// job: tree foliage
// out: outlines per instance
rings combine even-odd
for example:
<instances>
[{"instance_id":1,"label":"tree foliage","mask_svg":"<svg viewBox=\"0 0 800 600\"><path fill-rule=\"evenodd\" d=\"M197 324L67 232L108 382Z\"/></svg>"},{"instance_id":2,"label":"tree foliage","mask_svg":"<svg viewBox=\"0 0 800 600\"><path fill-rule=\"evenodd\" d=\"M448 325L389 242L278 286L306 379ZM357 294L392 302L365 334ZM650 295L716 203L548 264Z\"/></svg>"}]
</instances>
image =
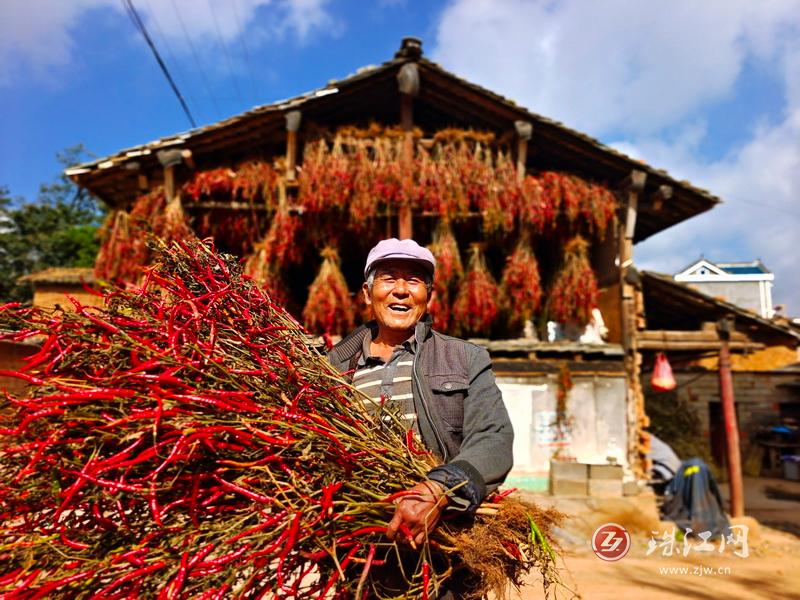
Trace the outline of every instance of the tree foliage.
<instances>
[{"instance_id":1,"label":"tree foliage","mask_svg":"<svg viewBox=\"0 0 800 600\"><path fill-rule=\"evenodd\" d=\"M105 210L86 190L79 188L63 174L53 182L41 185L36 202L28 202L23 198L12 198L7 188L0 186L0 303L11 301L29 301L32 294L31 285L17 282L20 277L49 267L92 267L98 248L96 232ZM81 144L57 153L57 158L62 167L66 168L84 161L89 155Z\"/></svg>"}]
</instances>

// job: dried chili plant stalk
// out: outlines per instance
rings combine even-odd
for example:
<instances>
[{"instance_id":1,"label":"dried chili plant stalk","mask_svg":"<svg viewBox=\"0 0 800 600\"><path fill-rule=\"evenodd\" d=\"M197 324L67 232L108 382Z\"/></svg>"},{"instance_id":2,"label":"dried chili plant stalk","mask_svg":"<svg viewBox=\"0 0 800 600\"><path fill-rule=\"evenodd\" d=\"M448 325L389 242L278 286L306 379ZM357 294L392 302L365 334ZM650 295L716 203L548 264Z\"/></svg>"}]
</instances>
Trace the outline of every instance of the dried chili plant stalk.
<instances>
[{"instance_id":1,"label":"dried chili plant stalk","mask_svg":"<svg viewBox=\"0 0 800 600\"><path fill-rule=\"evenodd\" d=\"M459 289L452 309L453 321L453 328L462 335L488 335L492 325L497 317L501 300L501 290L486 265L484 257L479 244L473 244L466 275Z\"/></svg>"},{"instance_id":2,"label":"dried chili plant stalk","mask_svg":"<svg viewBox=\"0 0 800 600\"><path fill-rule=\"evenodd\" d=\"M299 325L241 272L240 262L196 241L157 247L158 260L140 289L118 289L105 295L106 309L75 305L75 311L52 311L8 305L0 307L0 322L17 330L0 337L18 341L40 334L44 341L20 373L0 372L29 382L26 394L8 397L9 409L0 413L0 594L9 600L45 597L139 598L263 598L310 599L364 597L408 599L435 595L449 578L473 581L475 598L493 589L498 594L532 568L541 569L545 583L554 580L554 555L547 539L556 514L497 497L473 519L443 521L417 550L384 537L396 500L429 470L434 459L407 442L402 422L374 423L360 394L311 346ZM402 589L387 591L385 573L394 574Z\"/></svg>"},{"instance_id":3,"label":"dried chili plant stalk","mask_svg":"<svg viewBox=\"0 0 800 600\"><path fill-rule=\"evenodd\" d=\"M305 326L314 333L340 334L346 334L354 326L354 302L350 294L345 278L340 269L340 262L338 254L335 248L329 247L320 252L323 259L319 272L309 288L308 298L302 314Z\"/></svg>"},{"instance_id":4,"label":"dried chili plant stalk","mask_svg":"<svg viewBox=\"0 0 800 600\"><path fill-rule=\"evenodd\" d=\"M574 323L582 327L589 323L592 317L591 312L597 305L599 292L596 277L591 267L588 256L588 242L580 236L576 236L567 242L564 247L564 256L563 263L550 288L548 300L548 314L551 319L563 324Z\"/></svg>"}]
</instances>

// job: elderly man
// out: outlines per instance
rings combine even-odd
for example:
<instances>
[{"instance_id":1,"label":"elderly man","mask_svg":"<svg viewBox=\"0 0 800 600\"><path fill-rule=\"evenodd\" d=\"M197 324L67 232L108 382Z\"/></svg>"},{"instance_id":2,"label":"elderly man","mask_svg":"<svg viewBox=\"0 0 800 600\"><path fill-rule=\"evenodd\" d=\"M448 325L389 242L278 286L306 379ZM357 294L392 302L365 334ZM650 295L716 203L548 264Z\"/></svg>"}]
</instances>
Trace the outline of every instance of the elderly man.
<instances>
[{"instance_id":1,"label":"elderly man","mask_svg":"<svg viewBox=\"0 0 800 600\"><path fill-rule=\"evenodd\" d=\"M384 410L399 415L441 462L398 503L387 532L389 537L420 544L436 524L444 509L472 512L487 495L501 484L512 465L513 431L485 349L465 341L433 331L427 313L436 261L430 251L411 240L392 239L380 241L369 253L364 272L366 280L362 289L366 303L374 312L375 320L357 328L332 349L328 359L343 372L353 371L353 386L380 403Z\"/></svg>"}]
</instances>

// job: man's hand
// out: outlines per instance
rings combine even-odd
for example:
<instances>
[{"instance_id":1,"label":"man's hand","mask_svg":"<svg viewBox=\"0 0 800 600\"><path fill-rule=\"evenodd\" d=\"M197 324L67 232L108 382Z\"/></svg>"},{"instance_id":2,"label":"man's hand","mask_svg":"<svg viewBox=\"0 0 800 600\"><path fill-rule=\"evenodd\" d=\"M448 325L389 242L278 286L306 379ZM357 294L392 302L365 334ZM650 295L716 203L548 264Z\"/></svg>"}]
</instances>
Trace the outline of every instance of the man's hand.
<instances>
[{"instance_id":1,"label":"man's hand","mask_svg":"<svg viewBox=\"0 0 800 600\"><path fill-rule=\"evenodd\" d=\"M387 538L394 540L399 535L399 539L408 541L413 546L423 543L427 534L432 531L438 522L442 511L447 505L448 501L443 487L438 482L426 480L409 489L409 493L398 500L396 510L393 518L387 526Z\"/></svg>"}]
</instances>

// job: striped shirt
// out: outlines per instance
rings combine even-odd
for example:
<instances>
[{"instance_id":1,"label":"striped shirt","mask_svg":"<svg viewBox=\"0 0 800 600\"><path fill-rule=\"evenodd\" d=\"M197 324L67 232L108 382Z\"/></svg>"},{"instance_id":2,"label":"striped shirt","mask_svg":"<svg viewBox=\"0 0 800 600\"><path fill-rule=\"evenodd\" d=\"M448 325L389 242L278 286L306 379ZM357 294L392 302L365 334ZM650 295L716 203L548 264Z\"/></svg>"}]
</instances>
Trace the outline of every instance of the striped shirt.
<instances>
[{"instance_id":1,"label":"striped shirt","mask_svg":"<svg viewBox=\"0 0 800 600\"><path fill-rule=\"evenodd\" d=\"M370 332L364 338L362 353L353 376L353 386L372 400L367 402L369 411L382 420L391 420L394 416L408 429L416 429L416 413L414 406L412 388L412 368L416 342L413 337L396 347L388 361L370 354L372 336Z\"/></svg>"}]
</instances>

